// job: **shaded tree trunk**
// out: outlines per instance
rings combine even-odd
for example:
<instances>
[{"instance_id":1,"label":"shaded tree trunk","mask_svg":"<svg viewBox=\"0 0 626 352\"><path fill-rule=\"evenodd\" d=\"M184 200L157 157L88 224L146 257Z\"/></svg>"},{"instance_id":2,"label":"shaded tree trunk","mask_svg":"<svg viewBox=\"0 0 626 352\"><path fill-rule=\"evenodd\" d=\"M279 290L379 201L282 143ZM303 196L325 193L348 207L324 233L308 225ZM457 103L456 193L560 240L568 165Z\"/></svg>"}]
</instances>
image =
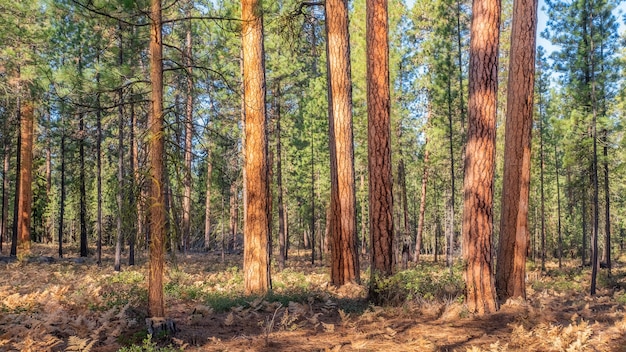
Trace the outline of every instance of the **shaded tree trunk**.
<instances>
[{"instance_id":1,"label":"shaded tree trunk","mask_svg":"<svg viewBox=\"0 0 626 352\"><path fill-rule=\"evenodd\" d=\"M137 150L135 147L135 132L134 130L136 117L135 114L134 104L130 104L129 142L130 148L129 169L131 173L131 188L130 212L132 212L132 217L136 222L131 224L128 238L129 244L129 250L128 265L132 267L135 263L135 246L137 234L139 220L138 215L138 209L136 205L138 198L137 175L136 170L137 154L136 156Z\"/></svg>"},{"instance_id":2,"label":"shaded tree trunk","mask_svg":"<svg viewBox=\"0 0 626 352\"><path fill-rule=\"evenodd\" d=\"M164 165L163 161L164 149L163 122L163 80L162 53L161 0L151 0L150 23L150 43L149 47L150 59L151 106L148 125L149 131L149 146L148 161L150 185L149 190L149 202L148 206L149 216L150 250L148 290L148 316L153 317L164 317L165 313L164 306L163 283L164 251L165 230L164 185Z\"/></svg>"},{"instance_id":3,"label":"shaded tree trunk","mask_svg":"<svg viewBox=\"0 0 626 352\"><path fill-rule=\"evenodd\" d=\"M496 298L492 265L493 202L496 126L497 66L499 39L500 15L500 0L474 0L472 9L473 17L471 31L469 82L468 130L465 165L464 186L463 249L465 264L464 273L466 284L466 301L469 311L482 314L495 312L498 308Z\"/></svg>"},{"instance_id":4,"label":"shaded tree trunk","mask_svg":"<svg viewBox=\"0 0 626 352\"><path fill-rule=\"evenodd\" d=\"M2 251L2 244L5 239L9 240L7 239L8 222L8 197L9 180L10 158L10 152L11 152L9 132L9 120L8 117L5 121L4 132L5 134L3 140L4 145L3 162L3 172L2 195L2 211L1 215L2 217L0 225L0 251Z\"/></svg>"},{"instance_id":5,"label":"shaded tree trunk","mask_svg":"<svg viewBox=\"0 0 626 352\"><path fill-rule=\"evenodd\" d=\"M558 228L558 256L559 268L562 267L563 247L562 231L561 220L561 201L560 194L559 169L557 147L556 142L554 146L555 158L555 170L556 178L557 200L557 206Z\"/></svg>"},{"instance_id":6,"label":"shaded tree trunk","mask_svg":"<svg viewBox=\"0 0 626 352\"><path fill-rule=\"evenodd\" d=\"M603 152L604 184L605 206L605 256L607 269L609 278L611 275L611 270L612 266L611 259L611 230L610 207L610 198L609 177L608 154L608 143L607 130L604 130L603 142Z\"/></svg>"},{"instance_id":7,"label":"shaded tree trunk","mask_svg":"<svg viewBox=\"0 0 626 352\"><path fill-rule=\"evenodd\" d=\"M270 204L267 130L267 124L265 104L265 76L262 9L261 0L242 0L243 83L244 87L245 139L245 158L244 163L245 177L244 242L244 285L246 294L265 294L271 288L270 273L270 253L269 242L270 220L269 208Z\"/></svg>"},{"instance_id":8,"label":"shaded tree trunk","mask_svg":"<svg viewBox=\"0 0 626 352\"><path fill-rule=\"evenodd\" d=\"M86 208L86 198L85 161L84 139L85 135L84 126L84 114L80 112L79 119L79 157L80 169L79 173L80 201L80 257L88 257L87 233Z\"/></svg>"},{"instance_id":9,"label":"shaded tree trunk","mask_svg":"<svg viewBox=\"0 0 626 352\"><path fill-rule=\"evenodd\" d=\"M61 259L63 256L63 242L64 220L65 209L66 187L65 177L66 161L65 155L66 151L65 144L66 139L65 132L65 128L66 127L62 126L61 137L60 150L61 164L60 189L59 212L58 245L58 254ZM64 124L63 118L61 118L61 124Z\"/></svg>"},{"instance_id":10,"label":"shaded tree trunk","mask_svg":"<svg viewBox=\"0 0 626 352\"><path fill-rule=\"evenodd\" d=\"M281 134L281 107L280 100L281 98L280 83L278 83L275 94L276 116L276 127L275 131L276 137L276 176L277 192L278 214L278 223L279 227L278 231L279 243L279 253L278 262L279 270L283 270L285 266L286 252L286 220L283 199L282 170L282 157ZM315 251L313 246L312 256L311 258L313 264ZM314 221L312 221L311 231L314 231L313 227ZM312 216L314 216L314 210L312 210ZM314 199L313 201L312 206L314 206Z\"/></svg>"},{"instance_id":11,"label":"shaded tree trunk","mask_svg":"<svg viewBox=\"0 0 626 352\"><path fill-rule=\"evenodd\" d=\"M185 58L186 64L186 107L185 130L185 140L184 157L185 163L184 186L183 209L182 228L183 250L186 251L189 245L190 230L191 224L191 209L192 175L192 160L193 120L193 75L192 66L193 62L192 57L192 32L191 21L188 21L186 33ZM191 9L193 5L193 1L188 1L187 5L187 15L191 17Z\"/></svg>"},{"instance_id":12,"label":"shaded tree trunk","mask_svg":"<svg viewBox=\"0 0 626 352\"><path fill-rule=\"evenodd\" d=\"M331 284L340 286L350 282L360 282L359 259L356 246L356 219L354 179L354 160L352 122L352 99L350 75L350 54L348 24L348 5L346 0L327 0L325 8L327 37L329 90L330 90L332 112L329 117L331 170L331 205L332 213L330 237L332 242L331 249Z\"/></svg>"},{"instance_id":13,"label":"shaded tree trunk","mask_svg":"<svg viewBox=\"0 0 626 352\"><path fill-rule=\"evenodd\" d=\"M18 232L18 225L20 196L21 192L20 193L21 159L21 143L22 145L21 136L21 106L22 104L20 96L17 100L16 112L17 118L16 117L17 125L17 150L16 154L15 177L15 191L14 195L12 233L12 239L10 253L11 256L17 256Z\"/></svg>"},{"instance_id":14,"label":"shaded tree trunk","mask_svg":"<svg viewBox=\"0 0 626 352\"><path fill-rule=\"evenodd\" d=\"M212 168L212 153L211 148L209 145L207 148L207 179L206 183L205 204L205 218L204 241L205 241L204 246L205 250L210 249L211 237L210 239L211 231L211 190Z\"/></svg>"},{"instance_id":15,"label":"shaded tree trunk","mask_svg":"<svg viewBox=\"0 0 626 352\"><path fill-rule=\"evenodd\" d=\"M421 188L421 192L419 212L419 216L416 235L416 244L414 258L415 263L419 262L422 247L424 223L425 218L426 200L427 186L429 174L429 154L428 143L429 141L428 130L427 126L424 147L424 165ZM429 126L431 115L431 106L428 102L427 119L426 125Z\"/></svg>"},{"instance_id":16,"label":"shaded tree trunk","mask_svg":"<svg viewBox=\"0 0 626 352\"><path fill-rule=\"evenodd\" d=\"M99 267L102 262L102 205L102 148L102 142L103 138L102 127L101 94L97 92L96 99L96 126L97 132L96 141L96 176L97 198L96 232L97 240L97 263ZM100 73L96 72L96 83L98 92L100 88ZM99 64L99 55L96 60Z\"/></svg>"},{"instance_id":17,"label":"shaded tree trunk","mask_svg":"<svg viewBox=\"0 0 626 352\"><path fill-rule=\"evenodd\" d=\"M368 117L368 160L369 182L369 220L372 255L371 260L370 296L378 301L376 282L379 277L386 277L392 275L394 267L393 247L394 237L393 210L393 188L391 158L391 135L389 71L388 21L387 0L367 0L367 26L366 30L367 46L367 95ZM399 167L403 173L402 162ZM400 174L400 181L404 181ZM407 220L405 212L405 225Z\"/></svg>"},{"instance_id":18,"label":"shaded tree trunk","mask_svg":"<svg viewBox=\"0 0 626 352\"><path fill-rule=\"evenodd\" d=\"M541 269L544 273L546 270L545 262L546 258L546 239L545 216L545 197L544 180L545 160L544 156L543 129L543 118L541 117L539 121L540 159L540 202L541 212L540 216L541 224Z\"/></svg>"},{"instance_id":19,"label":"shaded tree trunk","mask_svg":"<svg viewBox=\"0 0 626 352\"><path fill-rule=\"evenodd\" d=\"M517 297L526 298L525 272L529 238L528 233L528 205L530 185L531 151L531 137L533 120L535 64L535 43L537 20L537 0L515 0L513 6L513 16L507 97L507 108L505 133L504 170L501 207L500 232L496 270L496 287L500 300Z\"/></svg>"},{"instance_id":20,"label":"shaded tree trunk","mask_svg":"<svg viewBox=\"0 0 626 352\"><path fill-rule=\"evenodd\" d=\"M124 121L123 116L124 112L123 107L124 99L121 87L118 91L118 160L117 171L117 190L116 199L118 211L117 218L117 231L115 251L114 271L121 271L121 254L123 238L123 216L124 212L123 193L126 192L124 178ZM118 63L121 67L123 64L123 37L121 25L120 23L118 27L119 33L119 52Z\"/></svg>"}]
</instances>

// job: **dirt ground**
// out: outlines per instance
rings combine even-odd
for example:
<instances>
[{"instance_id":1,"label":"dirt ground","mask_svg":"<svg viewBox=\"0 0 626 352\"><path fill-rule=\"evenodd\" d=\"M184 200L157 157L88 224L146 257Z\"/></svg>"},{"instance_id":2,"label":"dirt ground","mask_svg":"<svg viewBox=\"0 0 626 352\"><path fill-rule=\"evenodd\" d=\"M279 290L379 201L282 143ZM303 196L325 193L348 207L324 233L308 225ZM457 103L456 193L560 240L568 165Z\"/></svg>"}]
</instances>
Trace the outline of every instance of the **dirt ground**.
<instances>
[{"instance_id":1,"label":"dirt ground","mask_svg":"<svg viewBox=\"0 0 626 352\"><path fill-rule=\"evenodd\" d=\"M3 256L0 261L0 351L116 351L122 347L133 345L157 346L188 351L626 351L626 292L626 270L620 263L614 268L612 278L601 277L599 293L594 297L588 296L589 269L581 270L572 261L567 269L558 270L552 262L546 275L530 267L528 275L528 301L507 301L496 314L480 317L469 314L463 305L461 297L414 297L402 304L382 307L369 304L365 299L366 290L363 286L350 285L339 290L328 285L327 267L311 267L309 261L295 253L290 262L291 268L281 273L273 272L274 295L268 297L248 298L242 296L241 255L226 255L223 263L221 253L197 253L168 259L166 278L166 311L175 324L177 332L172 336L158 336L145 343L146 293L147 265L145 255L139 257L135 267L124 266L121 273L113 272L112 258L107 257L99 268L93 258L83 259L71 256L61 259L54 257L56 246L34 245L33 256L19 261ZM66 253L78 252L68 248Z\"/></svg>"}]
</instances>

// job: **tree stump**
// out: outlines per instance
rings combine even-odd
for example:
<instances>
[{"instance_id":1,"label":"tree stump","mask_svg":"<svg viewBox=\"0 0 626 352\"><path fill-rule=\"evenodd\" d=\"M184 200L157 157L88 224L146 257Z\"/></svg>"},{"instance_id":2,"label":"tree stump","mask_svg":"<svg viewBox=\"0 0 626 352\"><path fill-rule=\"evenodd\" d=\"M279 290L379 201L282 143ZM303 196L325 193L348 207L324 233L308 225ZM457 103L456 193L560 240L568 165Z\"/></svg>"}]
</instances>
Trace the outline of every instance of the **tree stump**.
<instances>
[{"instance_id":1,"label":"tree stump","mask_svg":"<svg viewBox=\"0 0 626 352\"><path fill-rule=\"evenodd\" d=\"M172 319L161 317L155 317L151 318L146 318L146 325L148 334L152 335L154 337L167 335L166 336L174 335L177 331L175 323Z\"/></svg>"}]
</instances>

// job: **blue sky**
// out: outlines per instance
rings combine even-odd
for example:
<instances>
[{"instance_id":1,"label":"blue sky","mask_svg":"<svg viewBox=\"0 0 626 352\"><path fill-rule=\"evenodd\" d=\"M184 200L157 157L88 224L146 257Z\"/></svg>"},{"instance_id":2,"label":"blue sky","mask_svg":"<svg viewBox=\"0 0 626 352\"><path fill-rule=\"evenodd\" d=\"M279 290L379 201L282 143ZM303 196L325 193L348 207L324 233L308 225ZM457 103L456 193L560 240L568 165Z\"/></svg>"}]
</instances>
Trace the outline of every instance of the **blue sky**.
<instances>
[{"instance_id":1,"label":"blue sky","mask_svg":"<svg viewBox=\"0 0 626 352\"><path fill-rule=\"evenodd\" d=\"M548 54L557 48L552 45L547 39L541 38L540 33L546 28L547 20L547 14L543 9L545 5L544 0L539 0L538 23L537 42L537 46L542 45L545 49ZM626 2L622 2L615 11L616 11L616 15L620 24L620 33L624 34L625 28L623 14L626 10ZM407 6L412 7L414 3L414 0L406 0Z\"/></svg>"}]
</instances>

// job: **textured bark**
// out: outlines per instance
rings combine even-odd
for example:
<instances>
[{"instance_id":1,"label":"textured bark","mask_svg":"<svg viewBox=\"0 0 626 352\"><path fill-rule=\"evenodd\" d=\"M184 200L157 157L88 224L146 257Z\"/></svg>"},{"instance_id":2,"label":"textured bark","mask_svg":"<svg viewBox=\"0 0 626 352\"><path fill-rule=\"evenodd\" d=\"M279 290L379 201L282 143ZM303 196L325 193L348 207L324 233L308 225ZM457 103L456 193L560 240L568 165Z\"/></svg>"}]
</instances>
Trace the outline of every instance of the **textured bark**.
<instances>
[{"instance_id":1,"label":"textured bark","mask_svg":"<svg viewBox=\"0 0 626 352\"><path fill-rule=\"evenodd\" d=\"M525 281L525 271L528 242L528 205L530 182L531 136L533 117L534 98L535 46L537 19L537 0L514 0L507 97L507 109L505 135L504 168L500 233L496 271L496 287L500 300L517 297L526 298Z\"/></svg>"},{"instance_id":2,"label":"textured bark","mask_svg":"<svg viewBox=\"0 0 626 352\"><path fill-rule=\"evenodd\" d=\"M285 213L283 197L282 172L282 157L281 134L281 107L280 103L281 93L279 84L276 89L276 99L275 103L276 107L276 127L275 131L276 145L276 177L278 212L278 227L279 247L278 266L281 271L284 269L286 256L286 228ZM314 243L313 245L312 260L314 262ZM312 234L314 230L313 226L311 226Z\"/></svg>"},{"instance_id":3,"label":"textured bark","mask_svg":"<svg viewBox=\"0 0 626 352\"><path fill-rule=\"evenodd\" d=\"M100 107L101 101L100 93L97 93L96 98L96 154L96 173L97 195L97 206L96 225L97 247L97 264L100 266L102 262L101 260L102 256L102 202L102 154L101 147L103 138L102 127L102 112ZM96 82L98 91L100 87L100 75L98 71L96 74ZM99 64L99 56L97 60Z\"/></svg>"},{"instance_id":4,"label":"textured bark","mask_svg":"<svg viewBox=\"0 0 626 352\"><path fill-rule=\"evenodd\" d=\"M51 207L52 187L52 145L51 126L51 114L48 109L46 119L46 139L45 162L46 195L46 208ZM52 233L53 229L53 218L50 214L45 217L45 239L46 243L51 243L53 235ZM0 242L1 240L1 234L0 236ZM8 163L7 168L8 170ZM0 249L1 251L1 244Z\"/></svg>"},{"instance_id":5,"label":"textured bark","mask_svg":"<svg viewBox=\"0 0 626 352\"><path fill-rule=\"evenodd\" d=\"M150 187L149 192L148 216L149 220L150 242L149 276L148 285L148 316L153 317L161 317L165 315L164 305L163 282L165 223L164 195L163 191L164 181L164 165L163 160L164 148L163 125L163 80L162 53L161 0L151 0L150 25L150 43L149 47L150 59L150 77L152 89L151 94L151 106L148 125L149 131L149 150L148 154Z\"/></svg>"},{"instance_id":6,"label":"textured bark","mask_svg":"<svg viewBox=\"0 0 626 352\"><path fill-rule=\"evenodd\" d=\"M608 274L611 277L611 269L612 265L611 260L611 232L610 209L610 196L609 177L608 154L608 143L607 130L604 130L603 143L603 153L604 185L605 207L605 257Z\"/></svg>"},{"instance_id":7,"label":"textured bark","mask_svg":"<svg viewBox=\"0 0 626 352\"><path fill-rule=\"evenodd\" d=\"M367 95L368 117L368 159L369 181L369 218L372 254L371 273L371 282L373 286L378 276L390 276L393 272L394 265L393 248L394 229L393 218L393 188L391 158L391 134L389 74L388 16L387 11L387 0L367 0L367 24L366 28L367 48Z\"/></svg>"},{"instance_id":8,"label":"textured bark","mask_svg":"<svg viewBox=\"0 0 626 352\"><path fill-rule=\"evenodd\" d=\"M232 245L231 247L233 251L237 249L237 242L236 244L238 229L238 211L239 207L238 200L238 187L237 182L235 179L230 186L230 199L229 203L230 207L229 228L229 233L232 240Z\"/></svg>"},{"instance_id":9,"label":"textured bark","mask_svg":"<svg viewBox=\"0 0 626 352\"><path fill-rule=\"evenodd\" d=\"M82 112L79 117L79 160L80 166L79 177L80 199L80 256L85 258L88 254L87 234L86 207L86 194L85 159L85 154L84 139L85 135L84 126L84 115Z\"/></svg>"},{"instance_id":10,"label":"textured bark","mask_svg":"<svg viewBox=\"0 0 626 352\"><path fill-rule=\"evenodd\" d=\"M428 126L426 132L424 147L424 165L421 189L419 215L415 242L416 242L414 257L415 263L419 262L422 245L423 232L425 216L426 200L427 187L429 175L429 156L428 141L429 143ZM427 118L427 126L430 124L431 114L431 108L430 103L428 103Z\"/></svg>"},{"instance_id":11,"label":"textured bark","mask_svg":"<svg viewBox=\"0 0 626 352\"><path fill-rule=\"evenodd\" d=\"M493 207L496 125L497 69L500 16L500 0L474 0L472 9L473 17L471 29L469 80L468 131L465 165L464 188L463 241L463 252L465 263L464 273L466 284L466 301L469 311L481 314L496 312L497 306L492 261Z\"/></svg>"},{"instance_id":12,"label":"textured bark","mask_svg":"<svg viewBox=\"0 0 626 352\"><path fill-rule=\"evenodd\" d=\"M15 177L15 186L13 210L13 217L10 256L17 256L18 232L19 204L20 192L21 162L21 154L20 150L21 142L21 127L20 129L21 121L21 98L18 97L17 102L16 115L17 113L17 150L16 154Z\"/></svg>"},{"instance_id":13,"label":"textured bark","mask_svg":"<svg viewBox=\"0 0 626 352\"><path fill-rule=\"evenodd\" d=\"M543 131L543 119L539 119L539 142L540 150L539 154L540 162L540 217L541 244L541 270L545 272L546 270L545 264L546 256L546 237L545 214L545 194L544 183L545 161L544 154Z\"/></svg>"},{"instance_id":14,"label":"textured bark","mask_svg":"<svg viewBox=\"0 0 626 352\"><path fill-rule=\"evenodd\" d=\"M329 99L331 111L329 115L331 171L331 223L330 235L332 243L331 248L331 283L337 286L343 285L349 282L360 282L359 259L356 246L356 221L354 173L354 161L352 119L352 97L350 75L350 54L348 24L348 7L347 0L327 0L325 6L327 39L329 88L331 99Z\"/></svg>"},{"instance_id":15,"label":"textured bark","mask_svg":"<svg viewBox=\"0 0 626 352\"><path fill-rule=\"evenodd\" d=\"M124 112L123 107L124 99L121 87L118 91L118 156L117 175L117 190L116 199L118 211L117 213L115 257L114 262L114 271L121 271L121 254L123 238L123 219L124 209L123 202L125 189L124 174ZM123 64L123 34L121 24L118 26L119 34L119 50L118 63L121 67Z\"/></svg>"},{"instance_id":16,"label":"textured bark","mask_svg":"<svg viewBox=\"0 0 626 352\"><path fill-rule=\"evenodd\" d=\"M210 145L207 149L207 179L206 183L205 204L205 218L204 241L204 249L210 249L211 237L210 239L211 231L211 190L212 168L213 167L212 160L212 153Z\"/></svg>"},{"instance_id":17,"label":"textured bark","mask_svg":"<svg viewBox=\"0 0 626 352\"><path fill-rule=\"evenodd\" d=\"M183 210L182 224L183 250L187 250L189 243L191 220L191 203L192 181L192 157L193 121L193 99L192 40L192 34L191 21L188 20L186 34L185 56L186 66L186 106L185 129L185 145L184 152L185 170L183 183L184 185ZM192 1L188 1L187 5L187 15L191 17L191 9L193 5Z\"/></svg>"},{"instance_id":18,"label":"textured bark","mask_svg":"<svg viewBox=\"0 0 626 352\"><path fill-rule=\"evenodd\" d=\"M136 204L138 202L137 191L137 181L136 166L137 158L135 146L135 133L134 128L136 121L134 105L131 103L130 108L129 137L130 152L129 165L129 169L132 174L130 190L132 190L130 204L131 205L129 210L132 214L132 218L137 220L137 222L131 224L128 238L129 250L128 265L132 267L135 263L135 246L137 235L137 224L139 219Z\"/></svg>"},{"instance_id":19,"label":"textured bark","mask_svg":"<svg viewBox=\"0 0 626 352\"><path fill-rule=\"evenodd\" d=\"M65 133L65 128L63 125L61 133L60 153L61 161L60 191L59 210L59 216L58 239L58 254L61 259L63 256L63 242L64 220L65 209L66 187L65 177L66 161L65 154L66 150L65 145L66 138ZM64 124L63 118L61 118L61 124ZM62 110L61 113L65 113Z\"/></svg>"},{"instance_id":20,"label":"textured bark","mask_svg":"<svg viewBox=\"0 0 626 352\"><path fill-rule=\"evenodd\" d=\"M451 87L452 83L452 71L450 74L446 81L447 81L447 94L448 116L448 149L450 161L450 188L446 203L446 222L445 226L446 236L446 262L452 276L453 265L454 245L454 230L455 208L454 202L456 193L455 178L455 165L454 150L452 106L452 91ZM452 67L450 54L448 53L446 60L448 61L448 67Z\"/></svg>"},{"instance_id":21,"label":"textured bark","mask_svg":"<svg viewBox=\"0 0 626 352\"><path fill-rule=\"evenodd\" d=\"M560 196L561 190L560 192L559 171L558 157L557 148L556 142L554 146L555 158L555 172L556 178L557 200L557 206L558 228L558 256L559 268L562 267L563 247L562 231L561 216L561 200Z\"/></svg>"},{"instance_id":22,"label":"textured bark","mask_svg":"<svg viewBox=\"0 0 626 352\"><path fill-rule=\"evenodd\" d=\"M1 215L2 217L0 225L0 252L2 249L2 242L7 238L8 222L8 203L9 195L8 197L9 179L8 174L10 166L10 160L11 152L9 133L9 123L7 118L5 121L5 127L4 131L5 135L3 139L4 146L3 161L3 172L2 195L2 206Z\"/></svg>"},{"instance_id":23,"label":"textured bark","mask_svg":"<svg viewBox=\"0 0 626 352\"><path fill-rule=\"evenodd\" d=\"M20 168L19 191L20 195L18 205L18 254L22 256L30 254L30 231L32 203L32 180L34 125L34 113L33 102L26 100L21 106L21 112L20 133L21 137L20 150Z\"/></svg>"},{"instance_id":24,"label":"textured bark","mask_svg":"<svg viewBox=\"0 0 626 352\"><path fill-rule=\"evenodd\" d=\"M242 0L243 83L244 87L245 139L245 157L244 164L245 174L244 245L244 285L246 294L266 294L270 288L269 233L270 227L269 198L267 125L265 103L265 82L262 9L261 0Z\"/></svg>"}]
</instances>

